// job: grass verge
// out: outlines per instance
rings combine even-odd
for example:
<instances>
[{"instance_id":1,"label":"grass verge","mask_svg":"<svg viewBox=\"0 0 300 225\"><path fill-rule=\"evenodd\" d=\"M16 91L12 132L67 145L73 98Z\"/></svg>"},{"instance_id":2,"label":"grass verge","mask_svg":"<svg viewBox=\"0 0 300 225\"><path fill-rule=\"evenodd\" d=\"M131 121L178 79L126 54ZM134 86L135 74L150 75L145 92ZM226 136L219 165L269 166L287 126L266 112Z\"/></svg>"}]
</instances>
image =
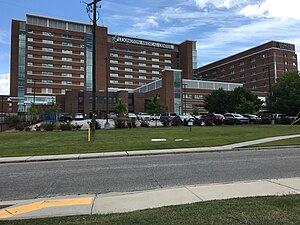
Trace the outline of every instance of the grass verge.
<instances>
[{"instance_id":1,"label":"grass verge","mask_svg":"<svg viewBox=\"0 0 300 225\"><path fill-rule=\"evenodd\" d=\"M266 143L264 143L252 146L250 147L264 147L281 146L299 146L300 144L300 138L292 138L290 139L282 140Z\"/></svg>"},{"instance_id":2,"label":"grass verge","mask_svg":"<svg viewBox=\"0 0 300 225\"><path fill-rule=\"evenodd\" d=\"M288 195L290 196L272 197L261 197L234 199L204 202L186 205L164 207L159 208L120 214L82 216L78 216L55 218L36 219L16 221L0 221L4 225L58 225L62 224L67 225L143 225L148 225L152 224L159 225L165 225L169 224L176 225L212 225L238 225L242 224L261 225L291 225L300 224L300 195Z\"/></svg>"},{"instance_id":3,"label":"grass verge","mask_svg":"<svg viewBox=\"0 0 300 225\"><path fill-rule=\"evenodd\" d=\"M120 129L106 130L97 130L95 139L89 143L87 141L87 131L69 131L63 132L59 131L43 132L16 132L10 133L6 132L0 133L0 157L15 156L43 155L58 154L78 154L94 152L102 152L125 151L138 150L175 148L204 147L218 146L268 137L293 134L300 134L300 126L278 125L273 125L250 126L246 125L244 126L235 126L193 127L191 133L188 127L151 128ZM167 142L151 142L150 138L166 138ZM187 139L190 141L175 141L175 139Z\"/></svg>"}]
</instances>

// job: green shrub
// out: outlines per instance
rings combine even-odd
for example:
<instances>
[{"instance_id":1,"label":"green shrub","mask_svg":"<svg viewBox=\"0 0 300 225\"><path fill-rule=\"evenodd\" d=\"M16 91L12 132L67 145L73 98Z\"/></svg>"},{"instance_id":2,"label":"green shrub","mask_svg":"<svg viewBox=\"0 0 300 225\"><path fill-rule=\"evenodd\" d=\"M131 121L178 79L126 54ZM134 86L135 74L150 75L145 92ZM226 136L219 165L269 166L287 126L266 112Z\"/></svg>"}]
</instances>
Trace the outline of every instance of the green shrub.
<instances>
[{"instance_id":1,"label":"green shrub","mask_svg":"<svg viewBox=\"0 0 300 225\"><path fill-rule=\"evenodd\" d=\"M130 128L135 128L136 126L136 120L134 119L129 118L127 121L127 127Z\"/></svg>"},{"instance_id":2,"label":"green shrub","mask_svg":"<svg viewBox=\"0 0 300 225\"><path fill-rule=\"evenodd\" d=\"M149 123L145 121L142 121L141 123L141 127L149 127Z\"/></svg>"},{"instance_id":3,"label":"green shrub","mask_svg":"<svg viewBox=\"0 0 300 225\"><path fill-rule=\"evenodd\" d=\"M27 124L25 122L21 122L17 124L16 123L15 128L16 130L23 131L25 128Z\"/></svg>"},{"instance_id":4,"label":"green shrub","mask_svg":"<svg viewBox=\"0 0 300 225\"><path fill-rule=\"evenodd\" d=\"M73 126L71 123L61 123L60 125L60 129L63 131L70 130L72 130Z\"/></svg>"},{"instance_id":5,"label":"green shrub","mask_svg":"<svg viewBox=\"0 0 300 225\"><path fill-rule=\"evenodd\" d=\"M81 129L83 125L78 125L76 122L74 126L73 124L73 129L78 130L80 130Z\"/></svg>"},{"instance_id":6,"label":"green shrub","mask_svg":"<svg viewBox=\"0 0 300 225\"><path fill-rule=\"evenodd\" d=\"M171 122L172 127L173 126L178 126L182 124L180 123L182 123L180 118L178 117L174 117Z\"/></svg>"},{"instance_id":7,"label":"green shrub","mask_svg":"<svg viewBox=\"0 0 300 225\"><path fill-rule=\"evenodd\" d=\"M118 128L126 128L127 126L126 127L127 123L127 119L123 117L119 117L115 119L114 118L115 127Z\"/></svg>"},{"instance_id":8,"label":"green shrub","mask_svg":"<svg viewBox=\"0 0 300 225\"><path fill-rule=\"evenodd\" d=\"M202 120L201 119L197 119L197 117L194 121L193 125L196 126L202 126Z\"/></svg>"},{"instance_id":9,"label":"green shrub","mask_svg":"<svg viewBox=\"0 0 300 225\"><path fill-rule=\"evenodd\" d=\"M170 122L166 120L164 120L161 122L164 127L169 127L170 126Z\"/></svg>"},{"instance_id":10,"label":"green shrub","mask_svg":"<svg viewBox=\"0 0 300 225\"><path fill-rule=\"evenodd\" d=\"M40 126L40 128L44 130L45 131L53 131L55 126L55 124L50 122L43 122Z\"/></svg>"},{"instance_id":11,"label":"green shrub","mask_svg":"<svg viewBox=\"0 0 300 225\"><path fill-rule=\"evenodd\" d=\"M4 118L6 119L4 121L10 128L15 127L16 127L16 125L21 123L21 120L17 117L19 116L11 115Z\"/></svg>"}]
</instances>

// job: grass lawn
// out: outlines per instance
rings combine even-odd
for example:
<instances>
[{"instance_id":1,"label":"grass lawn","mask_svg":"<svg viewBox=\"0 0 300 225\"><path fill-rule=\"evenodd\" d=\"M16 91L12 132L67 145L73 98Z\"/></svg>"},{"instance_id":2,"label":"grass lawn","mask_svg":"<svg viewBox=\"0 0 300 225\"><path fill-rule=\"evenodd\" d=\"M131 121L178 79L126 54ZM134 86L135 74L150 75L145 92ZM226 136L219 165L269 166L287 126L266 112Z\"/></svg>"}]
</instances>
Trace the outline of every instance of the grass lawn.
<instances>
[{"instance_id":1,"label":"grass lawn","mask_svg":"<svg viewBox=\"0 0 300 225\"><path fill-rule=\"evenodd\" d=\"M290 196L272 197L263 197L247 198L224 200L213 201L177 206L172 206L155 209L151 209L121 214L82 216L78 216L55 218L38 219L14 221L0 221L4 225L58 225L62 224L67 225L148 225L198 225L203 224L212 225L239 225L243 224L260 225L291 225L300 224L300 195L288 195Z\"/></svg>"},{"instance_id":2,"label":"grass lawn","mask_svg":"<svg viewBox=\"0 0 300 225\"><path fill-rule=\"evenodd\" d=\"M219 146L267 137L283 135L296 134L300 134L300 126L278 125L273 125L250 126L247 125L243 126L236 126L192 127L191 133L189 127L147 128L122 129L104 130L97 130L95 139L90 143L87 142L87 131L67 131L63 132L59 131L43 132L4 132L0 133L0 157L13 156L43 155L58 154L86 153L93 152L105 152L135 150L159 149L192 147L198 147ZM167 142L151 142L150 138L166 138ZM189 141L174 142L176 138L189 139Z\"/></svg>"}]
</instances>

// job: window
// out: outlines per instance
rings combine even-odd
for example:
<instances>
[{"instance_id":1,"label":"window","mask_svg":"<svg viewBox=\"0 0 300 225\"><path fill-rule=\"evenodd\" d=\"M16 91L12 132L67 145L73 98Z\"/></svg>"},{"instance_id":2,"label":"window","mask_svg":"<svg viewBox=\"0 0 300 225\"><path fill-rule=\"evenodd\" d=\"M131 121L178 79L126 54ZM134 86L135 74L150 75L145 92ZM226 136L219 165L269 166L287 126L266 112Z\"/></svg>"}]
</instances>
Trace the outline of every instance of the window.
<instances>
[{"instance_id":1,"label":"window","mask_svg":"<svg viewBox=\"0 0 300 225\"><path fill-rule=\"evenodd\" d=\"M84 78L84 75L82 74L80 74L80 78Z\"/></svg>"},{"instance_id":2,"label":"window","mask_svg":"<svg viewBox=\"0 0 300 225\"><path fill-rule=\"evenodd\" d=\"M133 75L131 75L125 74L125 78L133 78Z\"/></svg>"},{"instance_id":3,"label":"window","mask_svg":"<svg viewBox=\"0 0 300 225\"><path fill-rule=\"evenodd\" d=\"M234 69L234 65L232 65L231 64L230 69Z\"/></svg>"},{"instance_id":4,"label":"window","mask_svg":"<svg viewBox=\"0 0 300 225\"><path fill-rule=\"evenodd\" d=\"M118 84L118 81L116 80L110 80L110 83L113 84Z\"/></svg>"},{"instance_id":5,"label":"window","mask_svg":"<svg viewBox=\"0 0 300 225\"><path fill-rule=\"evenodd\" d=\"M42 64L42 67L47 67L52 68L53 66L53 64Z\"/></svg>"},{"instance_id":6,"label":"window","mask_svg":"<svg viewBox=\"0 0 300 225\"><path fill-rule=\"evenodd\" d=\"M53 60L53 56L42 56L42 59L51 60Z\"/></svg>"},{"instance_id":7,"label":"window","mask_svg":"<svg viewBox=\"0 0 300 225\"><path fill-rule=\"evenodd\" d=\"M110 77L118 77L118 74L114 73L110 73Z\"/></svg>"},{"instance_id":8,"label":"window","mask_svg":"<svg viewBox=\"0 0 300 225\"><path fill-rule=\"evenodd\" d=\"M194 95L194 98L197 99L203 99L204 98L203 95Z\"/></svg>"},{"instance_id":9,"label":"window","mask_svg":"<svg viewBox=\"0 0 300 225\"><path fill-rule=\"evenodd\" d=\"M84 44L80 44L80 46L79 44L80 48L84 48Z\"/></svg>"},{"instance_id":10,"label":"window","mask_svg":"<svg viewBox=\"0 0 300 225\"><path fill-rule=\"evenodd\" d=\"M29 58L32 58L34 56L31 54L27 54L28 59Z\"/></svg>"},{"instance_id":11,"label":"window","mask_svg":"<svg viewBox=\"0 0 300 225\"><path fill-rule=\"evenodd\" d=\"M72 69L72 66L70 65L61 65L61 68L68 69Z\"/></svg>"},{"instance_id":12,"label":"window","mask_svg":"<svg viewBox=\"0 0 300 225\"><path fill-rule=\"evenodd\" d=\"M188 99L192 99L193 95L192 97L192 94L183 94L183 98Z\"/></svg>"},{"instance_id":13,"label":"window","mask_svg":"<svg viewBox=\"0 0 300 225\"><path fill-rule=\"evenodd\" d=\"M167 69L171 69L171 66L166 66L163 68Z\"/></svg>"},{"instance_id":14,"label":"window","mask_svg":"<svg viewBox=\"0 0 300 225\"><path fill-rule=\"evenodd\" d=\"M41 80L42 83L53 83L53 80Z\"/></svg>"},{"instance_id":15,"label":"window","mask_svg":"<svg viewBox=\"0 0 300 225\"><path fill-rule=\"evenodd\" d=\"M118 60L110 60L110 63L118 63Z\"/></svg>"},{"instance_id":16,"label":"window","mask_svg":"<svg viewBox=\"0 0 300 225\"><path fill-rule=\"evenodd\" d=\"M32 83L34 81L31 79L27 79L27 83Z\"/></svg>"},{"instance_id":17,"label":"window","mask_svg":"<svg viewBox=\"0 0 300 225\"><path fill-rule=\"evenodd\" d=\"M146 64L144 63L140 63L137 65L142 66L146 66Z\"/></svg>"},{"instance_id":18,"label":"window","mask_svg":"<svg viewBox=\"0 0 300 225\"><path fill-rule=\"evenodd\" d=\"M62 42L62 45L65 46L72 46L74 45L70 42Z\"/></svg>"},{"instance_id":19,"label":"window","mask_svg":"<svg viewBox=\"0 0 300 225\"><path fill-rule=\"evenodd\" d=\"M134 65L132 64L134 63L130 62L125 61L125 65Z\"/></svg>"},{"instance_id":20,"label":"window","mask_svg":"<svg viewBox=\"0 0 300 225\"><path fill-rule=\"evenodd\" d=\"M146 70L144 70L140 69L139 72L142 73L146 73Z\"/></svg>"},{"instance_id":21,"label":"window","mask_svg":"<svg viewBox=\"0 0 300 225\"><path fill-rule=\"evenodd\" d=\"M32 93L32 88L27 88L27 93Z\"/></svg>"},{"instance_id":22,"label":"window","mask_svg":"<svg viewBox=\"0 0 300 225\"><path fill-rule=\"evenodd\" d=\"M27 62L27 66L32 66L34 64L31 62Z\"/></svg>"},{"instance_id":23,"label":"window","mask_svg":"<svg viewBox=\"0 0 300 225\"><path fill-rule=\"evenodd\" d=\"M43 35L48 36L54 36L53 33L49 32L42 32Z\"/></svg>"},{"instance_id":24,"label":"window","mask_svg":"<svg viewBox=\"0 0 300 225\"><path fill-rule=\"evenodd\" d=\"M118 54L116 53L110 53L110 56L113 57L118 57Z\"/></svg>"},{"instance_id":25,"label":"window","mask_svg":"<svg viewBox=\"0 0 300 225\"><path fill-rule=\"evenodd\" d=\"M84 86L84 82L80 82L80 86Z\"/></svg>"},{"instance_id":26,"label":"window","mask_svg":"<svg viewBox=\"0 0 300 225\"><path fill-rule=\"evenodd\" d=\"M171 54L169 54L165 53L164 56L167 57L171 57Z\"/></svg>"},{"instance_id":27,"label":"window","mask_svg":"<svg viewBox=\"0 0 300 225\"><path fill-rule=\"evenodd\" d=\"M43 72L40 74L47 76L52 76L53 74L53 72Z\"/></svg>"},{"instance_id":28,"label":"window","mask_svg":"<svg viewBox=\"0 0 300 225\"><path fill-rule=\"evenodd\" d=\"M126 48L125 51L128 52L132 52L132 50L128 48Z\"/></svg>"},{"instance_id":29,"label":"window","mask_svg":"<svg viewBox=\"0 0 300 225\"><path fill-rule=\"evenodd\" d=\"M164 60L165 63L171 63L171 60Z\"/></svg>"},{"instance_id":30,"label":"window","mask_svg":"<svg viewBox=\"0 0 300 225\"><path fill-rule=\"evenodd\" d=\"M67 54L72 54L72 50L62 50L62 53Z\"/></svg>"},{"instance_id":31,"label":"window","mask_svg":"<svg viewBox=\"0 0 300 225\"><path fill-rule=\"evenodd\" d=\"M146 51L144 50L140 50L139 53L144 54L146 54Z\"/></svg>"},{"instance_id":32,"label":"window","mask_svg":"<svg viewBox=\"0 0 300 225\"><path fill-rule=\"evenodd\" d=\"M53 40L42 40L42 43L49 44L53 44L54 43Z\"/></svg>"},{"instance_id":33,"label":"window","mask_svg":"<svg viewBox=\"0 0 300 225\"><path fill-rule=\"evenodd\" d=\"M242 66L246 64L244 62L239 62L241 63L238 65Z\"/></svg>"},{"instance_id":34,"label":"window","mask_svg":"<svg viewBox=\"0 0 300 225\"><path fill-rule=\"evenodd\" d=\"M159 68L159 65L152 65L153 68Z\"/></svg>"},{"instance_id":35,"label":"window","mask_svg":"<svg viewBox=\"0 0 300 225\"><path fill-rule=\"evenodd\" d=\"M65 94L66 93L66 89L61 89L61 94Z\"/></svg>"},{"instance_id":36,"label":"window","mask_svg":"<svg viewBox=\"0 0 300 225\"><path fill-rule=\"evenodd\" d=\"M28 36L28 40L27 38L28 42L32 42L33 40L33 38L29 38Z\"/></svg>"},{"instance_id":37,"label":"window","mask_svg":"<svg viewBox=\"0 0 300 225\"><path fill-rule=\"evenodd\" d=\"M284 61L284 64L287 65L288 65L288 61Z\"/></svg>"},{"instance_id":38,"label":"window","mask_svg":"<svg viewBox=\"0 0 300 225\"><path fill-rule=\"evenodd\" d=\"M51 88L42 88L41 91L43 94L52 94L53 93L53 89Z\"/></svg>"},{"instance_id":39,"label":"window","mask_svg":"<svg viewBox=\"0 0 300 225\"><path fill-rule=\"evenodd\" d=\"M130 55L124 55L125 58L132 58L132 56Z\"/></svg>"},{"instance_id":40,"label":"window","mask_svg":"<svg viewBox=\"0 0 300 225\"><path fill-rule=\"evenodd\" d=\"M192 103L187 103L185 104L187 109L192 109L193 107Z\"/></svg>"},{"instance_id":41,"label":"window","mask_svg":"<svg viewBox=\"0 0 300 225\"><path fill-rule=\"evenodd\" d=\"M125 84L130 85L134 84L133 83L132 81L125 81Z\"/></svg>"},{"instance_id":42,"label":"window","mask_svg":"<svg viewBox=\"0 0 300 225\"><path fill-rule=\"evenodd\" d=\"M160 60L156 58L152 58L152 61L158 62Z\"/></svg>"},{"instance_id":43,"label":"window","mask_svg":"<svg viewBox=\"0 0 300 225\"><path fill-rule=\"evenodd\" d=\"M144 82L139 82L139 85L146 85L146 83Z\"/></svg>"},{"instance_id":44,"label":"window","mask_svg":"<svg viewBox=\"0 0 300 225\"><path fill-rule=\"evenodd\" d=\"M73 35L67 34L63 34L62 36L66 38L73 38Z\"/></svg>"},{"instance_id":45,"label":"window","mask_svg":"<svg viewBox=\"0 0 300 225\"><path fill-rule=\"evenodd\" d=\"M83 71L84 69L85 68L81 66L79 69Z\"/></svg>"},{"instance_id":46,"label":"window","mask_svg":"<svg viewBox=\"0 0 300 225\"><path fill-rule=\"evenodd\" d=\"M245 70L246 69L242 68L241 67L240 72L244 72Z\"/></svg>"},{"instance_id":47,"label":"window","mask_svg":"<svg viewBox=\"0 0 300 225\"><path fill-rule=\"evenodd\" d=\"M152 55L157 55L158 57L159 53L157 52L152 52Z\"/></svg>"},{"instance_id":48,"label":"window","mask_svg":"<svg viewBox=\"0 0 300 225\"><path fill-rule=\"evenodd\" d=\"M146 76L139 76L139 79L147 79Z\"/></svg>"},{"instance_id":49,"label":"window","mask_svg":"<svg viewBox=\"0 0 300 225\"><path fill-rule=\"evenodd\" d=\"M53 52L53 48L42 48L42 51L51 52Z\"/></svg>"},{"instance_id":50,"label":"window","mask_svg":"<svg viewBox=\"0 0 300 225\"><path fill-rule=\"evenodd\" d=\"M159 71L152 71L152 74L159 74Z\"/></svg>"},{"instance_id":51,"label":"window","mask_svg":"<svg viewBox=\"0 0 300 225\"><path fill-rule=\"evenodd\" d=\"M252 69L256 68L256 65L251 65L251 69Z\"/></svg>"},{"instance_id":52,"label":"window","mask_svg":"<svg viewBox=\"0 0 300 225\"><path fill-rule=\"evenodd\" d=\"M33 30L29 29L28 28L28 33L33 33Z\"/></svg>"},{"instance_id":53,"label":"window","mask_svg":"<svg viewBox=\"0 0 300 225\"><path fill-rule=\"evenodd\" d=\"M61 81L61 84L64 85L72 85L72 81Z\"/></svg>"},{"instance_id":54,"label":"window","mask_svg":"<svg viewBox=\"0 0 300 225\"><path fill-rule=\"evenodd\" d=\"M152 77L152 80L158 80L160 78L156 77Z\"/></svg>"},{"instance_id":55,"label":"window","mask_svg":"<svg viewBox=\"0 0 300 225\"><path fill-rule=\"evenodd\" d=\"M110 50L117 50L119 48L112 46L111 45Z\"/></svg>"},{"instance_id":56,"label":"window","mask_svg":"<svg viewBox=\"0 0 300 225\"><path fill-rule=\"evenodd\" d=\"M80 55L84 55L84 52L80 52Z\"/></svg>"},{"instance_id":57,"label":"window","mask_svg":"<svg viewBox=\"0 0 300 225\"><path fill-rule=\"evenodd\" d=\"M29 44L27 48L28 50L32 50L33 48L33 46L29 46Z\"/></svg>"},{"instance_id":58,"label":"window","mask_svg":"<svg viewBox=\"0 0 300 225\"><path fill-rule=\"evenodd\" d=\"M68 58L62 57L62 61L67 61L71 62L72 60L72 58Z\"/></svg>"},{"instance_id":59,"label":"window","mask_svg":"<svg viewBox=\"0 0 300 225\"><path fill-rule=\"evenodd\" d=\"M126 68L123 70L132 72L134 70L131 68Z\"/></svg>"},{"instance_id":60,"label":"window","mask_svg":"<svg viewBox=\"0 0 300 225\"><path fill-rule=\"evenodd\" d=\"M138 59L141 60L146 60L146 57L143 57L139 56Z\"/></svg>"},{"instance_id":61,"label":"window","mask_svg":"<svg viewBox=\"0 0 300 225\"><path fill-rule=\"evenodd\" d=\"M61 76L66 77L72 77L72 74L70 73L61 73Z\"/></svg>"},{"instance_id":62,"label":"window","mask_svg":"<svg viewBox=\"0 0 300 225\"><path fill-rule=\"evenodd\" d=\"M110 70L118 70L118 67L110 67Z\"/></svg>"},{"instance_id":63,"label":"window","mask_svg":"<svg viewBox=\"0 0 300 225\"><path fill-rule=\"evenodd\" d=\"M27 74L32 74L32 72L33 71L29 70L28 69Z\"/></svg>"},{"instance_id":64,"label":"window","mask_svg":"<svg viewBox=\"0 0 300 225\"><path fill-rule=\"evenodd\" d=\"M293 66L296 67L297 66L295 62L293 62Z\"/></svg>"},{"instance_id":65,"label":"window","mask_svg":"<svg viewBox=\"0 0 300 225\"><path fill-rule=\"evenodd\" d=\"M84 63L84 59L80 59L80 62L83 63Z\"/></svg>"}]
</instances>

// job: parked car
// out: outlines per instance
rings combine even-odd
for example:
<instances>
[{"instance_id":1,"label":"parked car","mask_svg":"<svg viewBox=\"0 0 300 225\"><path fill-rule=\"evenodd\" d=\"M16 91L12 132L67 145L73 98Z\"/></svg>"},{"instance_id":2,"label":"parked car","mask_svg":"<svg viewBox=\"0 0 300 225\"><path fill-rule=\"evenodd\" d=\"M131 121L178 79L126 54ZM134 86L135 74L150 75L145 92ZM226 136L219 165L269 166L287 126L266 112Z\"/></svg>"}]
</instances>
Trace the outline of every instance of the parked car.
<instances>
[{"instance_id":1,"label":"parked car","mask_svg":"<svg viewBox=\"0 0 300 225\"><path fill-rule=\"evenodd\" d=\"M290 124L294 121L295 117L293 116L289 116L285 114L272 114L272 118L271 119L275 121L275 124Z\"/></svg>"},{"instance_id":2,"label":"parked car","mask_svg":"<svg viewBox=\"0 0 300 225\"><path fill-rule=\"evenodd\" d=\"M73 120L72 116L68 113L61 113L63 114L59 114L58 117L58 121L63 122L71 122Z\"/></svg>"},{"instance_id":3,"label":"parked car","mask_svg":"<svg viewBox=\"0 0 300 225\"><path fill-rule=\"evenodd\" d=\"M179 117L182 122L194 121L197 119L195 117L189 114L185 114L187 115L179 115Z\"/></svg>"},{"instance_id":4,"label":"parked car","mask_svg":"<svg viewBox=\"0 0 300 225\"><path fill-rule=\"evenodd\" d=\"M173 121L171 120L177 116L177 114L176 113L168 112L169 113L165 113L161 115L160 120L161 122L168 121L168 122Z\"/></svg>"},{"instance_id":5,"label":"parked car","mask_svg":"<svg viewBox=\"0 0 300 225\"><path fill-rule=\"evenodd\" d=\"M160 120L161 115L159 114L151 114L150 116L150 120Z\"/></svg>"},{"instance_id":6,"label":"parked car","mask_svg":"<svg viewBox=\"0 0 300 225\"><path fill-rule=\"evenodd\" d=\"M133 113L128 113L128 118L135 120L137 119L137 116Z\"/></svg>"},{"instance_id":7,"label":"parked car","mask_svg":"<svg viewBox=\"0 0 300 225\"><path fill-rule=\"evenodd\" d=\"M208 115L203 115L201 118L203 121L205 125L222 125L225 118L222 114L206 114Z\"/></svg>"},{"instance_id":8,"label":"parked car","mask_svg":"<svg viewBox=\"0 0 300 225\"><path fill-rule=\"evenodd\" d=\"M261 121L261 118L256 115L252 114L242 114L243 117L248 118L248 122L251 123L258 123L258 121Z\"/></svg>"},{"instance_id":9,"label":"parked car","mask_svg":"<svg viewBox=\"0 0 300 225\"><path fill-rule=\"evenodd\" d=\"M75 120L84 120L84 116L83 113L76 113L74 119Z\"/></svg>"},{"instance_id":10,"label":"parked car","mask_svg":"<svg viewBox=\"0 0 300 225\"><path fill-rule=\"evenodd\" d=\"M149 121L150 119L150 115L146 113L140 113L137 115L137 119L145 121Z\"/></svg>"},{"instance_id":11,"label":"parked car","mask_svg":"<svg viewBox=\"0 0 300 225\"><path fill-rule=\"evenodd\" d=\"M225 121L223 121L227 124L248 124L248 118L244 117L240 114L232 113L226 113L225 115L224 113Z\"/></svg>"}]
</instances>

